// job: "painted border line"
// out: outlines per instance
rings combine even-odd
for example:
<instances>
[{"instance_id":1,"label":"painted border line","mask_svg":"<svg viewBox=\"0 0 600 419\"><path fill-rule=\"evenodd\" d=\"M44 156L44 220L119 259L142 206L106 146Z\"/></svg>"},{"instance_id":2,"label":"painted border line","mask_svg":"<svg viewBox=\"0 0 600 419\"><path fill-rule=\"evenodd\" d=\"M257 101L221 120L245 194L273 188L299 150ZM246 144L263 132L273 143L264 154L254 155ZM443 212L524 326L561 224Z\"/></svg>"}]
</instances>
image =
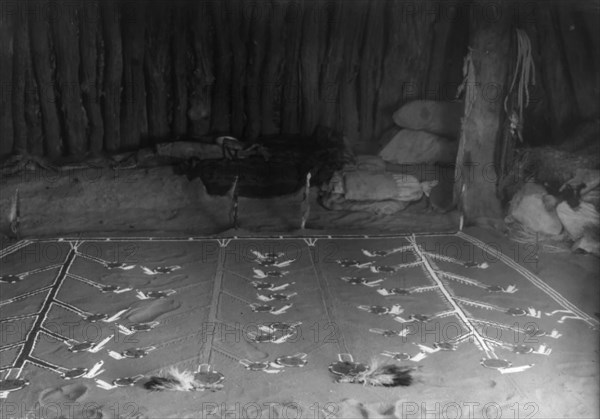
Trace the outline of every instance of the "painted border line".
<instances>
[{"instance_id":1,"label":"painted border line","mask_svg":"<svg viewBox=\"0 0 600 419\"><path fill-rule=\"evenodd\" d=\"M568 300L538 277L501 252L493 253L489 251L486 243L469 235L462 232L457 232L455 235L465 240L478 247L492 257L496 257L511 267L522 275L534 285L545 293L564 308L571 311L582 319L586 323L590 326L596 328L600 325L600 322L583 311L569 301Z\"/></svg>"},{"instance_id":2,"label":"painted border line","mask_svg":"<svg viewBox=\"0 0 600 419\"><path fill-rule=\"evenodd\" d=\"M28 245L33 242L30 240L21 240L0 250L0 258L2 258Z\"/></svg>"},{"instance_id":3,"label":"painted border line","mask_svg":"<svg viewBox=\"0 0 600 419\"><path fill-rule=\"evenodd\" d=\"M235 235L221 236L217 235L199 236L189 236L155 237L151 236L139 237L116 236L112 237L106 236L93 236L87 237L79 236L75 237L71 236L31 239L28 241L41 243L50 242L67 242L71 241L92 242L131 242L135 241L150 242L174 242L220 240L275 240L330 239L342 240L347 239L374 239L397 238L404 238L414 236L452 236L456 234L456 231L447 231L443 232L425 232L421 233L413 232L390 234L350 234L346 235L334 234L314 234L296 235L286 234L280 235L276 234L264 236L239 236Z\"/></svg>"}]
</instances>

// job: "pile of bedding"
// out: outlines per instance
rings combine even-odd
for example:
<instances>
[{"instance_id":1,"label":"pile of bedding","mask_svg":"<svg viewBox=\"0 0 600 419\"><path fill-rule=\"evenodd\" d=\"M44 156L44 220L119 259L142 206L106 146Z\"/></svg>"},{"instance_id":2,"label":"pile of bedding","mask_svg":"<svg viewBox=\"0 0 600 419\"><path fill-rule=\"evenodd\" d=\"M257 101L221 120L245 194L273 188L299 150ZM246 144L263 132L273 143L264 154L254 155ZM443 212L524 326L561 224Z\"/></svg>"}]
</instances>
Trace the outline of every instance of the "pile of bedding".
<instances>
[{"instance_id":1,"label":"pile of bedding","mask_svg":"<svg viewBox=\"0 0 600 419\"><path fill-rule=\"evenodd\" d=\"M323 186L321 193L321 202L324 207L333 210L366 211L378 214L392 214L405 209L410 203L421 200L424 195L428 196L432 188L439 183L435 180L422 182L412 175L397 173L392 173L385 170L385 162L376 156L358 156L354 165L346 165L342 170L336 171L329 182Z\"/></svg>"}]
</instances>

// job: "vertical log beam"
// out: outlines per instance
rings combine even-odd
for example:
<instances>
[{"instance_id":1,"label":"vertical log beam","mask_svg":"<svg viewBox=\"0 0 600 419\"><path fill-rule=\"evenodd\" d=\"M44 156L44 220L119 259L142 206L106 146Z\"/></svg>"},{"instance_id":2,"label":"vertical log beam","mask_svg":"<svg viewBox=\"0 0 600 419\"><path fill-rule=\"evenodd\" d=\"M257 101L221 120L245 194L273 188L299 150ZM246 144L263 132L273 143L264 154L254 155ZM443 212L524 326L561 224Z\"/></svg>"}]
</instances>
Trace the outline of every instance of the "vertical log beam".
<instances>
[{"instance_id":1,"label":"vertical log beam","mask_svg":"<svg viewBox=\"0 0 600 419\"><path fill-rule=\"evenodd\" d=\"M233 53L233 63L231 95L231 131L234 137L240 138L243 134L245 123L244 105L245 101L244 93L246 80L247 50L246 42L248 38L249 18L245 15L244 0L231 0L231 23L230 27L231 31L231 45Z\"/></svg>"},{"instance_id":2,"label":"vertical log beam","mask_svg":"<svg viewBox=\"0 0 600 419\"><path fill-rule=\"evenodd\" d=\"M14 36L15 16L4 12L0 14L0 111L0 131L1 135L0 144L0 156L5 156L9 154L13 151L13 120L11 103L12 99L13 69L13 63L14 47L13 49Z\"/></svg>"},{"instance_id":3,"label":"vertical log beam","mask_svg":"<svg viewBox=\"0 0 600 419\"><path fill-rule=\"evenodd\" d=\"M381 69L385 45L384 34L385 8L386 2L371 0L369 6L368 19L364 41L362 48L362 58L360 66L359 79L359 106L360 128L360 141L357 148L361 151L369 151L369 143L375 143L374 135L376 106L381 80Z\"/></svg>"},{"instance_id":4,"label":"vertical log beam","mask_svg":"<svg viewBox=\"0 0 600 419\"><path fill-rule=\"evenodd\" d=\"M191 80L191 92L189 96L189 108L186 114L189 116L191 136L202 136L208 134L210 127L213 86L215 81L213 56L214 54L211 31L211 15L207 3L203 2L196 2L194 11L190 13L190 17L189 26L192 32L192 37L194 64L193 77Z\"/></svg>"},{"instance_id":5,"label":"vertical log beam","mask_svg":"<svg viewBox=\"0 0 600 419\"><path fill-rule=\"evenodd\" d=\"M510 37L510 14L506 3L502 2L495 15L490 15L486 18L472 19L471 43L476 82L472 109L463 119L456 168L455 196L460 199L460 206L467 223L473 223L482 218L502 219L502 212L496 190L496 169L495 152L499 141L503 134L502 125L504 118L503 102L506 91Z\"/></svg>"},{"instance_id":6,"label":"vertical log beam","mask_svg":"<svg viewBox=\"0 0 600 419\"><path fill-rule=\"evenodd\" d=\"M259 136L261 131L261 93L268 95L270 91L261 89L261 74L265 57L267 31L269 27L271 15L266 7L269 3L259 3L249 4L246 8L246 19L250 19L250 24L248 60L248 70L246 84L246 93L245 112L247 116L247 120L244 137L249 140L253 140Z\"/></svg>"},{"instance_id":7,"label":"vertical log beam","mask_svg":"<svg viewBox=\"0 0 600 419\"><path fill-rule=\"evenodd\" d=\"M300 83L298 65L300 45L302 37L302 20L305 10L302 3L290 3L286 5L284 21L285 35L285 45L284 70L281 119L281 132L288 134L296 134L300 132L299 110L300 90Z\"/></svg>"},{"instance_id":8,"label":"vertical log beam","mask_svg":"<svg viewBox=\"0 0 600 419\"><path fill-rule=\"evenodd\" d=\"M344 63L344 38L346 34L345 25L348 19L349 9L353 6L343 2L332 3L334 9L328 12L332 14L327 18L331 23L329 40L324 59L320 89L320 100L321 106L319 114L319 124L333 129L339 132L341 130L340 99L340 93Z\"/></svg>"},{"instance_id":9,"label":"vertical log beam","mask_svg":"<svg viewBox=\"0 0 600 419\"><path fill-rule=\"evenodd\" d=\"M300 85L301 97L301 132L305 135L311 135L317 124L319 116L319 82L321 63L320 55L323 48L322 43L325 41L322 36L324 19L321 15L321 10L316 0L306 0L303 17L302 28L303 33L300 52L300 63L301 81Z\"/></svg>"},{"instance_id":10,"label":"vertical log beam","mask_svg":"<svg viewBox=\"0 0 600 419\"><path fill-rule=\"evenodd\" d=\"M583 7L575 3L569 3L567 7L575 10L555 10L558 17L559 33L563 40L563 46L565 53L565 61L573 88L575 98L579 111L578 116L583 119L597 118L599 114L599 107L598 98L600 94L600 86L594 64L593 42L586 33L583 16L584 10L577 10L577 7ZM556 8L557 4L552 4L552 8ZM596 38L598 33L596 30Z\"/></svg>"},{"instance_id":11,"label":"vertical log beam","mask_svg":"<svg viewBox=\"0 0 600 419\"><path fill-rule=\"evenodd\" d=\"M83 104L88 122L89 151L94 155L101 153L103 149L104 126L100 104L100 89L101 85L98 76L98 61L100 54L100 50L98 46L101 34L99 28L100 19L101 15L99 2L95 1L82 3L80 11L79 30L79 45L81 62L80 83Z\"/></svg>"},{"instance_id":12,"label":"vertical log beam","mask_svg":"<svg viewBox=\"0 0 600 419\"><path fill-rule=\"evenodd\" d=\"M230 133L231 127L231 86L232 62L231 37L230 33L227 29L231 23L228 18L231 7L228 3L224 2L210 2L208 6L211 12L214 30L216 51L215 52L216 61L215 66L215 83L212 100L211 125L211 130L217 134L225 134Z\"/></svg>"},{"instance_id":13,"label":"vertical log beam","mask_svg":"<svg viewBox=\"0 0 600 419\"><path fill-rule=\"evenodd\" d=\"M376 122L372 140L378 141L382 133L387 129L393 126L392 114L405 103L420 98L426 81L427 70L429 66L433 30L432 26L436 19L434 4L425 7L418 13L411 13L407 7L408 3L403 0L395 0L390 3L386 15L385 25L388 29L388 33L383 63L383 70L381 86L377 100Z\"/></svg>"},{"instance_id":14,"label":"vertical log beam","mask_svg":"<svg viewBox=\"0 0 600 419\"><path fill-rule=\"evenodd\" d=\"M163 141L170 135L168 93L169 87L169 29L171 25L171 10L168 4L157 2L147 7L147 16L148 28L146 40L145 67L147 90L147 105L149 137L152 142Z\"/></svg>"},{"instance_id":15,"label":"vertical log beam","mask_svg":"<svg viewBox=\"0 0 600 419\"><path fill-rule=\"evenodd\" d=\"M20 15L16 18L15 25L14 54L13 73L12 100L13 125L14 135L14 143L13 152L17 154L27 154L27 122L25 116L25 111L26 79L28 70L27 65L30 52L29 49L28 25L27 16Z\"/></svg>"},{"instance_id":16,"label":"vertical log beam","mask_svg":"<svg viewBox=\"0 0 600 419\"><path fill-rule=\"evenodd\" d=\"M545 69L543 83L549 93L548 98L552 117L548 120L555 141L564 135L567 127L576 119L577 111L577 103L566 65L566 57L559 31L556 30L558 17L550 7L536 7L536 22L541 41L542 51L542 65Z\"/></svg>"},{"instance_id":17,"label":"vertical log beam","mask_svg":"<svg viewBox=\"0 0 600 419\"><path fill-rule=\"evenodd\" d=\"M353 2L345 3L344 32L344 60L345 64L342 74L342 84L340 94L340 107L342 118L343 132L349 143L355 145L359 142L360 130L358 104L358 76L360 69L361 57L361 47L365 30L367 12L369 3L366 1L357 1Z\"/></svg>"},{"instance_id":18,"label":"vertical log beam","mask_svg":"<svg viewBox=\"0 0 600 419\"><path fill-rule=\"evenodd\" d=\"M145 6L139 1L131 3L125 3L122 11L123 55L123 96L121 114L121 149L133 149L140 146L142 142L142 138L147 136L148 132L147 123L146 100L144 68L145 38L145 24L146 20L144 14Z\"/></svg>"},{"instance_id":19,"label":"vertical log beam","mask_svg":"<svg viewBox=\"0 0 600 419\"><path fill-rule=\"evenodd\" d=\"M40 89L35 77L32 58L31 41L28 28L30 22L23 21L27 23L27 31L26 36L28 41L28 45L26 57L25 72L25 96L24 100L25 112L25 118L27 130L27 149L30 154L38 156L44 155L44 141L42 115L43 115L40 105Z\"/></svg>"},{"instance_id":20,"label":"vertical log beam","mask_svg":"<svg viewBox=\"0 0 600 419\"><path fill-rule=\"evenodd\" d=\"M267 49L261 83L261 129L262 135L270 135L278 133L280 129L280 112L281 107L284 47L284 38L282 35L283 30L284 12L279 2L272 0L268 5L269 23L268 27L269 31L267 39Z\"/></svg>"},{"instance_id":21,"label":"vertical log beam","mask_svg":"<svg viewBox=\"0 0 600 419\"><path fill-rule=\"evenodd\" d=\"M122 80L122 72L123 68L121 34L120 26L121 14L118 5L112 1L102 3L103 7L103 14L102 18L104 38L105 54L105 65L103 89L102 95L103 97L102 106L104 121L104 146L107 151L113 152L119 149L120 145L120 115Z\"/></svg>"},{"instance_id":22,"label":"vertical log beam","mask_svg":"<svg viewBox=\"0 0 600 419\"><path fill-rule=\"evenodd\" d=\"M463 57L467 54L468 28L466 13L457 10L460 6L455 2L441 3L436 3L437 11L437 18L432 28L431 55L429 67L427 71L427 79L424 89L424 98L430 100L449 101L454 99L462 76ZM455 45L465 46L457 49Z\"/></svg>"},{"instance_id":23,"label":"vertical log beam","mask_svg":"<svg viewBox=\"0 0 600 419\"><path fill-rule=\"evenodd\" d=\"M188 30L186 17L189 12L187 3L183 2L174 2L174 21L172 41L174 90L173 113L172 134L176 137L184 136L187 132L188 125L187 112L188 105L187 82L187 62L186 57L188 45L188 41L187 32Z\"/></svg>"},{"instance_id":24,"label":"vertical log beam","mask_svg":"<svg viewBox=\"0 0 600 419\"><path fill-rule=\"evenodd\" d=\"M80 60L78 42L78 8L63 8L56 18L51 21L53 29L56 57L57 75L65 138L66 136L67 153L72 156L82 157L88 148L86 132L86 126L80 92L79 71Z\"/></svg>"},{"instance_id":25,"label":"vertical log beam","mask_svg":"<svg viewBox=\"0 0 600 419\"><path fill-rule=\"evenodd\" d=\"M53 67L50 54L51 49L50 42L50 33L47 19L38 19L29 23L29 32L31 44L33 63L39 95L39 104L41 109L43 128L43 133L45 140L45 154L51 159L55 159L62 155L63 148L60 123L58 113L56 106L57 100L53 77Z\"/></svg>"}]
</instances>

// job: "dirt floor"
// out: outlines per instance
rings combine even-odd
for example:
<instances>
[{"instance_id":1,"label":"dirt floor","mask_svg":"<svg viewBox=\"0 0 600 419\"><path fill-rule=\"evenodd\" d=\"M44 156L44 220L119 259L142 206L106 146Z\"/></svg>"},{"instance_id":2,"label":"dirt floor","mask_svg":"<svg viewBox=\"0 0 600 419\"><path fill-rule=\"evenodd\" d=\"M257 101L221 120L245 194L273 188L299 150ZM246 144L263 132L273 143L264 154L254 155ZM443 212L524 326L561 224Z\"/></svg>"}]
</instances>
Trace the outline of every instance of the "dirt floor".
<instances>
[{"instance_id":1,"label":"dirt floor","mask_svg":"<svg viewBox=\"0 0 600 419\"><path fill-rule=\"evenodd\" d=\"M238 231L246 239L204 238L69 238L22 241L3 251L1 295L2 322L1 363L3 378L26 378L30 384L1 400L2 417L186 418L327 417L359 418L373 417L598 417L598 260L591 256L563 253L541 254L489 231L468 228L464 233L395 236L328 236L311 230L305 237L252 237L253 233ZM416 368L412 386L385 388L337 382L328 367L342 354L350 354L355 362L369 364L378 361ZM225 376L222 390L197 392L151 392L142 387L149 377L170 366L193 371L205 363ZM256 342L258 327L275 322L294 326L282 342ZM267 371L252 371L245 367L295 355L305 367L267 365ZM76 374L76 368L90 368L102 360L99 376L65 379L62 374ZM103 390L103 382L141 375L135 385ZM68 347L88 341L105 345L96 351L70 352ZM128 349L145 349L139 358L125 358ZM268 253L277 253L276 265L259 257ZM257 305L270 305L282 313L261 312ZM129 333L138 324L152 325L150 330ZM379 289L396 289L397 295L381 296ZM112 318L95 320L88 316L100 313ZM479 363L486 358L486 364L506 369L486 368Z\"/></svg>"}]
</instances>

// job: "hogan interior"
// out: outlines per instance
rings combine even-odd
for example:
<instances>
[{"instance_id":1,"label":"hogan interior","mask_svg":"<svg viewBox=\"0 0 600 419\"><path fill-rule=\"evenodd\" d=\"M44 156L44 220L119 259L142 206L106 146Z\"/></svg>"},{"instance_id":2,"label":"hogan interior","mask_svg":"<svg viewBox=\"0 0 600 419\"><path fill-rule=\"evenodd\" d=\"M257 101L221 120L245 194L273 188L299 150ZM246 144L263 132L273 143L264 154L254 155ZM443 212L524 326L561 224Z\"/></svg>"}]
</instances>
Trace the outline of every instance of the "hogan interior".
<instances>
[{"instance_id":1,"label":"hogan interior","mask_svg":"<svg viewBox=\"0 0 600 419\"><path fill-rule=\"evenodd\" d=\"M296 402L305 409L298 417L406 417L421 414L419 405L469 399L498 403L504 417L512 404L539 408L532 417L596 417L598 413L598 281L600 246L600 1L509 1L304 0L36 1L0 3L0 232L2 241L1 326L21 321L30 298L47 289L49 294L22 341L1 340L2 410L7 416L16 403L81 403L100 400L93 417L123 417L106 407L135 401L137 417L194 417L208 402L276 403L279 418ZM176 343L173 332L160 332L159 324L185 310L202 310L201 317L182 317L181 328L191 336L199 331L196 322L245 322L245 316L274 314L267 302L309 298L288 321L288 326L303 317L340 326L334 350L320 355L322 375L311 364L312 345L297 350L281 336L283 352L258 351L262 341L253 335L250 349L211 340L209 344L181 343L186 359L164 357L126 369L132 381L97 381L91 372L48 367L69 381L60 385L34 372L26 385L11 375L36 362L37 337L55 305L101 301L82 292L60 297L69 279L124 296L136 292L139 303L115 305L115 325L124 318ZM383 349L358 350L378 333L390 337L389 330L354 313L356 307L409 324L431 321L414 313L436 312L435 319L446 317L433 300L414 296L433 287L475 337L474 324L503 328L494 315L478 323L460 305L542 319L563 314L572 335L547 324L543 334L562 342L540 369L505 365L494 347L526 352L524 347L478 339L485 373L467 372L451 363L426 364L436 351L453 352L462 341L410 342L422 346L417 357L403 346L391 356L396 364L377 369L375 360L362 372L348 351L366 363ZM43 288L18 288L30 276L50 274L55 265L28 260L27 249L57 246L66 258ZM462 300L446 287L453 281L519 300L478 303L478 294ZM222 250L251 239L259 250L241 262ZM119 250L103 242L113 240L138 248L135 261L118 266ZM480 255L441 255L433 242L474 248ZM329 254L331 264L306 255L288 258L283 245ZM209 242L220 246L201 264L192 254ZM373 294L364 301L337 282L338 277ZM304 378L284 379L278 368L305 366ZM246 377L228 389L228 382L247 371L261 375L254 390ZM236 283L235 277L245 277L256 288L261 304ZM396 379L391 390L372 377L374 371ZM415 284L384 288L380 276ZM115 360L145 357L115 352ZM506 256L488 264L492 249ZM147 390L176 390L153 398ZM250 307L238 320L236 304ZM115 375L119 369L106 362L106 372ZM531 353L551 355L544 345ZM264 360L277 352L279 365ZM100 255L84 248L96 242ZM404 306L412 308L412 317L403 317ZM121 334L135 333L121 322ZM226 374L223 383L211 367ZM503 373L490 379L488 368ZM239 367L230 369L220 355ZM488 415L480 405L475 417ZM194 289L183 297L180 287Z\"/></svg>"}]
</instances>

